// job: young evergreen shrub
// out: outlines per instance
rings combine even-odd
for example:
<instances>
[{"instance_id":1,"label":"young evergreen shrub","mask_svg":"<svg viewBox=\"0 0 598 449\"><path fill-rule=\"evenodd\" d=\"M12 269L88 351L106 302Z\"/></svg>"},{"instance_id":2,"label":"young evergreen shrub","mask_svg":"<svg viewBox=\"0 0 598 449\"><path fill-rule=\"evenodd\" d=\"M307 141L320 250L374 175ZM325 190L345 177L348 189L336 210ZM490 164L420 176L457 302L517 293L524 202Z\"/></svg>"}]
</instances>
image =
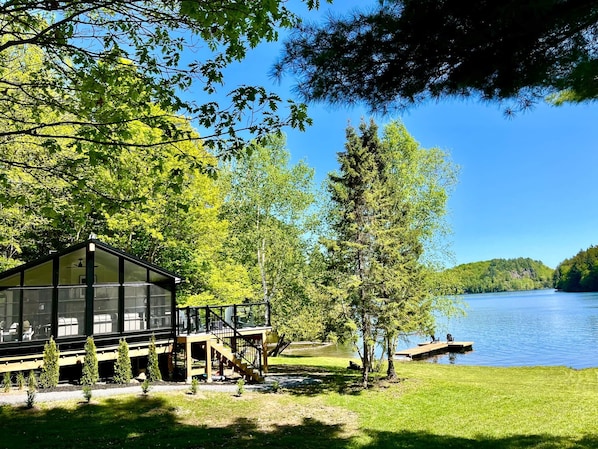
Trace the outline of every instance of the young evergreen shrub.
<instances>
[{"instance_id":1,"label":"young evergreen shrub","mask_svg":"<svg viewBox=\"0 0 598 449\"><path fill-rule=\"evenodd\" d=\"M82 391L84 398L88 404L91 400L92 396L92 390L91 386L85 385L84 387L83 385Z\"/></svg>"},{"instance_id":2,"label":"young evergreen shrub","mask_svg":"<svg viewBox=\"0 0 598 449\"><path fill-rule=\"evenodd\" d=\"M56 387L59 382L59 350L52 336L49 341L44 346L43 359L43 363L40 375L39 381L41 388L49 388Z\"/></svg>"},{"instance_id":3,"label":"young evergreen shrub","mask_svg":"<svg viewBox=\"0 0 598 449\"><path fill-rule=\"evenodd\" d=\"M36 376L33 370L31 370L28 377L27 381L27 385L28 391L32 391L34 392L37 390L38 384Z\"/></svg>"},{"instance_id":4,"label":"young evergreen shrub","mask_svg":"<svg viewBox=\"0 0 598 449\"><path fill-rule=\"evenodd\" d=\"M17 374L16 378L16 382L18 390L20 390L20 391L24 389L26 384L26 380L23 372L21 371L20 370Z\"/></svg>"},{"instance_id":5,"label":"young evergreen shrub","mask_svg":"<svg viewBox=\"0 0 598 449\"><path fill-rule=\"evenodd\" d=\"M162 378L159 366L158 358L155 341L155 337L152 333L148 350L148 363L146 375L149 382L152 382L162 380Z\"/></svg>"},{"instance_id":6,"label":"young evergreen shrub","mask_svg":"<svg viewBox=\"0 0 598 449\"><path fill-rule=\"evenodd\" d=\"M245 382L243 378L240 378L237 382L237 396L241 397L243 394L245 390L244 386L245 384Z\"/></svg>"},{"instance_id":7,"label":"young evergreen shrub","mask_svg":"<svg viewBox=\"0 0 598 449\"><path fill-rule=\"evenodd\" d=\"M132 375L132 370L131 361L129 355L129 347L125 339L121 339L119 343L117 360L116 360L114 368L114 381L119 384L127 384L131 381Z\"/></svg>"},{"instance_id":8,"label":"young evergreen shrub","mask_svg":"<svg viewBox=\"0 0 598 449\"><path fill-rule=\"evenodd\" d=\"M198 387L199 383L198 379L194 377L192 380L190 388L190 391L192 395L196 395L198 391Z\"/></svg>"},{"instance_id":9,"label":"young evergreen shrub","mask_svg":"<svg viewBox=\"0 0 598 449\"><path fill-rule=\"evenodd\" d=\"M85 347L85 353L83 366L82 371L81 384L85 386L94 386L99 379L98 362L96 352L96 347L94 342L93 337L89 336L86 341Z\"/></svg>"},{"instance_id":10,"label":"young evergreen shrub","mask_svg":"<svg viewBox=\"0 0 598 449\"><path fill-rule=\"evenodd\" d=\"M33 408L35 404L36 398L36 394L38 383L35 374L33 370L31 370L28 377L27 382L27 391L26 408Z\"/></svg>"},{"instance_id":11,"label":"young evergreen shrub","mask_svg":"<svg viewBox=\"0 0 598 449\"><path fill-rule=\"evenodd\" d=\"M9 393L12 387L11 374L10 372L6 372L4 375L3 382L3 388L4 392Z\"/></svg>"},{"instance_id":12,"label":"young evergreen shrub","mask_svg":"<svg viewBox=\"0 0 598 449\"><path fill-rule=\"evenodd\" d=\"M30 409L34 407L36 399L36 391L34 390L27 390L27 396L26 403L26 407Z\"/></svg>"},{"instance_id":13,"label":"young evergreen shrub","mask_svg":"<svg viewBox=\"0 0 598 449\"><path fill-rule=\"evenodd\" d=\"M149 392L151 388L151 383L147 377L141 384L142 393L146 396Z\"/></svg>"}]
</instances>

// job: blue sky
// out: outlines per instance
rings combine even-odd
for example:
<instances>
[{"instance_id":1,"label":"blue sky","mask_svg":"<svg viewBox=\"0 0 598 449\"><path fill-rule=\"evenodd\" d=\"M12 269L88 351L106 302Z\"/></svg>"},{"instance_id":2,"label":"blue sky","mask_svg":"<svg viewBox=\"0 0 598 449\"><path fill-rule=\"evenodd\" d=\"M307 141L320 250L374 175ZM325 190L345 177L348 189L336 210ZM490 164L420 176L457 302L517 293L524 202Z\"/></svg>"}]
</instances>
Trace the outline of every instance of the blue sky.
<instances>
[{"instance_id":1,"label":"blue sky","mask_svg":"<svg viewBox=\"0 0 598 449\"><path fill-rule=\"evenodd\" d=\"M456 264L499 258L529 257L543 262L554 269L561 261L598 242L598 178L595 171L598 166L598 104L557 107L541 104L512 118L505 118L501 105L457 100L438 103L429 102L414 107L402 114L374 118L380 126L393 119L401 119L412 136L426 148L438 147L450 153L452 160L460 166L459 182L449 202L449 223L453 231L451 246ZM343 150L346 126L350 122L356 126L363 117L370 118L365 108L357 107L349 109L317 104L308 109L315 124L304 132L286 129L287 142L294 161L302 159L315 168L318 182L324 180L327 173L337 168L336 153ZM238 83L267 85L285 98L292 98L293 79L287 76L280 84L267 77L282 45L273 43L260 46L241 64L228 70L226 88L231 89ZM346 1L342 7L347 8L360 2ZM309 17L316 21L324 12L320 12Z\"/></svg>"}]
</instances>

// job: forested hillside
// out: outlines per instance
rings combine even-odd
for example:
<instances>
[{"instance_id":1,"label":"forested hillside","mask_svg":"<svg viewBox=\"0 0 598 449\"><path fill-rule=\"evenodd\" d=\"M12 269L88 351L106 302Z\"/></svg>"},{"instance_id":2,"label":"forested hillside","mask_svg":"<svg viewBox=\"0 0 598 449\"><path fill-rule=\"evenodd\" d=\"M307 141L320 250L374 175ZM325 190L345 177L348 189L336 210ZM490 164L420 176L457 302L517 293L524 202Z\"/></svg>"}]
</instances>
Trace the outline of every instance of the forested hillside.
<instances>
[{"instance_id":1,"label":"forested hillside","mask_svg":"<svg viewBox=\"0 0 598 449\"><path fill-rule=\"evenodd\" d=\"M515 259L497 259L460 265L449 270L462 288L464 293L476 293L526 290L549 288L553 286L553 270L542 263L528 258L517 258Z\"/></svg>"},{"instance_id":2,"label":"forested hillside","mask_svg":"<svg viewBox=\"0 0 598 449\"><path fill-rule=\"evenodd\" d=\"M586 250L582 250L575 256L562 262L556 269L554 273L554 284L555 288L565 291L598 291L598 246L592 246Z\"/></svg>"}]
</instances>

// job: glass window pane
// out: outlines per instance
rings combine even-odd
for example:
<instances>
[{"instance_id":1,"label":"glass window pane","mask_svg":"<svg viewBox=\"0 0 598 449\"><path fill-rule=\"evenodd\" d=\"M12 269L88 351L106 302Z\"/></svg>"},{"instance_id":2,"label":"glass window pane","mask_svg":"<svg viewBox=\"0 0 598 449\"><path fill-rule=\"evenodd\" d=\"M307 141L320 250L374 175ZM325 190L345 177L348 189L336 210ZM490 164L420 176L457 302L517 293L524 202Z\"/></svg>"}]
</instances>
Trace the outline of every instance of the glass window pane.
<instances>
[{"instance_id":1,"label":"glass window pane","mask_svg":"<svg viewBox=\"0 0 598 449\"><path fill-rule=\"evenodd\" d=\"M85 335L84 323L85 323L85 288L75 287L77 288L63 288L58 290L58 322L57 337L63 337L81 335Z\"/></svg>"},{"instance_id":2,"label":"glass window pane","mask_svg":"<svg viewBox=\"0 0 598 449\"><path fill-rule=\"evenodd\" d=\"M124 331L134 331L146 329L147 315L147 308L146 304L147 300L147 286L125 286L124 320Z\"/></svg>"},{"instance_id":3,"label":"glass window pane","mask_svg":"<svg viewBox=\"0 0 598 449\"><path fill-rule=\"evenodd\" d=\"M171 308L171 292L157 285L152 285L150 288L150 317L151 329L166 328L170 328L172 323Z\"/></svg>"},{"instance_id":4,"label":"glass window pane","mask_svg":"<svg viewBox=\"0 0 598 449\"><path fill-rule=\"evenodd\" d=\"M23 289L23 341L32 340L42 340L47 338L47 333L50 326L52 313L51 309L53 288L47 288L45 289Z\"/></svg>"},{"instance_id":5,"label":"glass window pane","mask_svg":"<svg viewBox=\"0 0 598 449\"><path fill-rule=\"evenodd\" d=\"M125 260L124 265L124 278L126 283L132 283L147 282L147 270L146 268L132 262Z\"/></svg>"},{"instance_id":6,"label":"glass window pane","mask_svg":"<svg viewBox=\"0 0 598 449\"><path fill-rule=\"evenodd\" d=\"M0 343L16 340L18 337L18 325L20 314L19 299L20 289L14 289L0 291Z\"/></svg>"},{"instance_id":7,"label":"glass window pane","mask_svg":"<svg viewBox=\"0 0 598 449\"><path fill-rule=\"evenodd\" d=\"M28 269L24 271L24 286L50 286L53 284L52 277L52 268L53 264L51 260L38 266Z\"/></svg>"},{"instance_id":8,"label":"glass window pane","mask_svg":"<svg viewBox=\"0 0 598 449\"><path fill-rule=\"evenodd\" d=\"M0 279L0 287L16 287L20 286L20 273L19 273L3 279Z\"/></svg>"},{"instance_id":9,"label":"glass window pane","mask_svg":"<svg viewBox=\"0 0 598 449\"><path fill-rule=\"evenodd\" d=\"M59 258L59 285L73 285L82 284L82 280L85 278L86 268L86 254L85 247L81 249L64 255Z\"/></svg>"},{"instance_id":10,"label":"glass window pane","mask_svg":"<svg viewBox=\"0 0 598 449\"><path fill-rule=\"evenodd\" d=\"M118 292L119 288L115 286L116 287L94 287L94 318L93 335L111 333L118 331Z\"/></svg>"},{"instance_id":11,"label":"glass window pane","mask_svg":"<svg viewBox=\"0 0 598 449\"><path fill-rule=\"evenodd\" d=\"M96 249L95 256L95 278L94 283L119 283L119 278L118 274L119 266L119 258L116 256L106 252L100 249Z\"/></svg>"}]
</instances>

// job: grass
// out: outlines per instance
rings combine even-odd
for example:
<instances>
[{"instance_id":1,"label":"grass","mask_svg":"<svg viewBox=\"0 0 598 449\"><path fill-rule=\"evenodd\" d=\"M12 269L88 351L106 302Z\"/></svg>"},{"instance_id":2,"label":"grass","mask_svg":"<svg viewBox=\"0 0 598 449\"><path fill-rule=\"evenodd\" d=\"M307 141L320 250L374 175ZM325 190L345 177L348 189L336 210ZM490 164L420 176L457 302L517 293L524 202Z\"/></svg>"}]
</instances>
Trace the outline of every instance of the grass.
<instances>
[{"instance_id":1,"label":"grass","mask_svg":"<svg viewBox=\"0 0 598 449\"><path fill-rule=\"evenodd\" d=\"M166 394L134 395L94 400L92 404L73 402L40 404L31 410L11 406L0 407L0 448L146 448L153 447L188 448L316 448L337 449L411 448L541 449L574 448L588 449L598 447L598 369L574 370L559 367L513 368L472 367L419 363L406 363L396 366L402 381L392 384L379 378L367 392L358 388L360 374L347 370L345 359L281 357L271 360L273 373L299 373L312 377L315 381L307 387L284 390L276 394L246 391L241 398L232 393L199 392L196 396L184 391Z\"/></svg>"}]
</instances>

